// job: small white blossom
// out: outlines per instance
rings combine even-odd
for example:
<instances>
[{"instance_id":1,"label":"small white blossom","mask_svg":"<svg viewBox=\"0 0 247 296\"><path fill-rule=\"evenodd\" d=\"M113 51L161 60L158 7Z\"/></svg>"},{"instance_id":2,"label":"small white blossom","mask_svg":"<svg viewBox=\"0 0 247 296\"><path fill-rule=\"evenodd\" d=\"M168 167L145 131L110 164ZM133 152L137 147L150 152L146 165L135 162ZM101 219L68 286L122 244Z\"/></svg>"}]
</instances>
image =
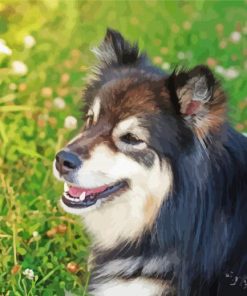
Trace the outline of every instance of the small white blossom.
<instances>
[{"instance_id":1,"label":"small white blossom","mask_svg":"<svg viewBox=\"0 0 247 296\"><path fill-rule=\"evenodd\" d=\"M27 270L26 268L23 272L23 274L27 279L32 280L34 279L34 274L33 270L27 268Z\"/></svg>"},{"instance_id":2,"label":"small white blossom","mask_svg":"<svg viewBox=\"0 0 247 296\"><path fill-rule=\"evenodd\" d=\"M28 35L24 37L24 42L25 48L29 48L28 49L33 47L36 43L36 41L33 36L29 35Z\"/></svg>"},{"instance_id":3,"label":"small white blossom","mask_svg":"<svg viewBox=\"0 0 247 296\"><path fill-rule=\"evenodd\" d=\"M55 104L53 105L59 109L64 109L65 107L65 102L61 97L57 97L58 98L55 98L53 103Z\"/></svg>"},{"instance_id":4,"label":"small white blossom","mask_svg":"<svg viewBox=\"0 0 247 296\"><path fill-rule=\"evenodd\" d=\"M7 46L5 40L1 39L0 40L0 54L10 55L12 54L12 50Z\"/></svg>"},{"instance_id":5,"label":"small white blossom","mask_svg":"<svg viewBox=\"0 0 247 296\"><path fill-rule=\"evenodd\" d=\"M230 36L231 41L235 43L238 43L241 39L241 33L236 31L234 32L232 32Z\"/></svg>"},{"instance_id":6,"label":"small white blossom","mask_svg":"<svg viewBox=\"0 0 247 296\"><path fill-rule=\"evenodd\" d=\"M9 85L9 89L14 91L15 90L17 89L17 85L14 83L10 83Z\"/></svg>"},{"instance_id":7,"label":"small white blossom","mask_svg":"<svg viewBox=\"0 0 247 296\"><path fill-rule=\"evenodd\" d=\"M183 52L178 52L177 56L179 60L180 59L182 59L180 60L185 59L185 53Z\"/></svg>"},{"instance_id":8,"label":"small white blossom","mask_svg":"<svg viewBox=\"0 0 247 296\"><path fill-rule=\"evenodd\" d=\"M225 72L225 70L222 66L218 65L215 67L215 72L216 72L223 75Z\"/></svg>"},{"instance_id":9,"label":"small white blossom","mask_svg":"<svg viewBox=\"0 0 247 296\"><path fill-rule=\"evenodd\" d=\"M37 238L39 235L40 234L36 231L35 230L32 234L34 238Z\"/></svg>"},{"instance_id":10,"label":"small white blossom","mask_svg":"<svg viewBox=\"0 0 247 296\"><path fill-rule=\"evenodd\" d=\"M239 75L239 71L232 67L227 69L226 69L219 65L218 64L215 68L215 71L226 78L230 80L233 79L237 78Z\"/></svg>"},{"instance_id":11,"label":"small white blossom","mask_svg":"<svg viewBox=\"0 0 247 296\"><path fill-rule=\"evenodd\" d=\"M224 74L226 78L230 79L234 79L238 77L239 75L239 71L233 68L229 68L228 70L227 68Z\"/></svg>"},{"instance_id":12,"label":"small white blossom","mask_svg":"<svg viewBox=\"0 0 247 296\"><path fill-rule=\"evenodd\" d=\"M64 127L68 129L75 129L77 126L77 119L75 117L71 116L67 116L65 119L64 123Z\"/></svg>"},{"instance_id":13,"label":"small white blossom","mask_svg":"<svg viewBox=\"0 0 247 296\"><path fill-rule=\"evenodd\" d=\"M161 67L163 68L161 69L168 70L170 69L170 64L166 62L164 63L163 63Z\"/></svg>"},{"instance_id":14,"label":"small white blossom","mask_svg":"<svg viewBox=\"0 0 247 296\"><path fill-rule=\"evenodd\" d=\"M75 296L72 292L65 290L64 289L65 295L66 296Z\"/></svg>"},{"instance_id":15,"label":"small white blossom","mask_svg":"<svg viewBox=\"0 0 247 296\"><path fill-rule=\"evenodd\" d=\"M26 74L27 74L28 70L28 67L21 61L13 61L12 64L12 69L14 74L22 76Z\"/></svg>"}]
</instances>

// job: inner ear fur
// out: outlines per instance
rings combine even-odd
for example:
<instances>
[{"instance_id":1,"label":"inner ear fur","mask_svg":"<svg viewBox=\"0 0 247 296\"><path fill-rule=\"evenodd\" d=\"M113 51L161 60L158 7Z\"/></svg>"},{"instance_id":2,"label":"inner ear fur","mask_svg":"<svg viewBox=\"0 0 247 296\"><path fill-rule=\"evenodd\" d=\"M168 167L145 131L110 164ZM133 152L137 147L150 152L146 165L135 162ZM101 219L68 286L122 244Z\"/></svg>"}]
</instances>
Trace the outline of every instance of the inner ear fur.
<instances>
[{"instance_id":1,"label":"inner ear fur","mask_svg":"<svg viewBox=\"0 0 247 296\"><path fill-rule=\"evenodd\" d=\"M203 65L200 65L188 71L183 70L179 71L174 71L168 80L168 86L171 92L171 98L177 111L191 128L195 131L196 134L201 140L208 136L212 132L216 132L222 125L225 121L226 117L226 97L220 85L209 68Z\"/></svg>"}]
</instances>

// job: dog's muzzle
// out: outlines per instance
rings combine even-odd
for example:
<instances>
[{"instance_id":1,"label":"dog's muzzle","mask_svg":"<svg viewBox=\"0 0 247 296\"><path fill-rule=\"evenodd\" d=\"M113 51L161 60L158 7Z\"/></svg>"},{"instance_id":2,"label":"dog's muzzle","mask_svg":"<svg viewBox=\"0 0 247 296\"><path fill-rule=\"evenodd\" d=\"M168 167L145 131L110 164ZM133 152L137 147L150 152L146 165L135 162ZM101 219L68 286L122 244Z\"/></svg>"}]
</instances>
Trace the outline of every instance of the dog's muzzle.
<instances>
[{"instance_id":1,"label":"dog's muzzle","mask_svg":"<svg viewBox=\"0 0 247 296\"><path fill-rule=\"evenodd\" d=\"M77 209L84 209L90 207L94 205L100 205L104 199L105 200L109 197L121 193L128 188L128 184L126 180L121 180L107 184L103 183L99 186L92 188L81 187L78 182L78 172L82 167L83 162L79 155L71 151L67 147L56 154L55 161L55 167L60 176L64 182L64 192L61 199L62 204L66 206L66 209L70 208Z\"/></svg>"}]
</instances>

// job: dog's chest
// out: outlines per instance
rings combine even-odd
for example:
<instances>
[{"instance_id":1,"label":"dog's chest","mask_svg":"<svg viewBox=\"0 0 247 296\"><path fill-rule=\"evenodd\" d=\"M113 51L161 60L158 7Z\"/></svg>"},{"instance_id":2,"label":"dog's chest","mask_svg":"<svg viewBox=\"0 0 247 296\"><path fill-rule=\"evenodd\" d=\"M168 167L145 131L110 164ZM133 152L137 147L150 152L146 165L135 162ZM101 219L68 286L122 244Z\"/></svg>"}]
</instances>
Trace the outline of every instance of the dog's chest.
<instances>
[{"instance_id":1,"label":"dog's chest","mask_svg":"<svg viewBox=\"0 0 247 296\"><path fill-rule=\"evenodd\" d=\"M158 296L173 295L174 291L171 284L171 280L175 275L179 260L175 253L170 253L164 256L156 256L149 258L145 258L141 256L136 257L132 256L125 258L120 258L108 261L95 267L92 272L90 287L91 295L94 296L130 295L128 296Z\"/></svg>"},{"instance_id":2,"label":"dog's chest","mask_svg":"<svg viewBox=\"0 0 247 296\"><path fill-rule=\"evenodd\" d=\"M146 279L141 277L134 279L129 280L117 279L113 279L107 282L102 283L95 286L90 295L95 296L138 296L138 295L143 296L158 296L173 295L168 293L170 293L171 289L169 285L157 280Z\"/></svg>"}]
</instances>

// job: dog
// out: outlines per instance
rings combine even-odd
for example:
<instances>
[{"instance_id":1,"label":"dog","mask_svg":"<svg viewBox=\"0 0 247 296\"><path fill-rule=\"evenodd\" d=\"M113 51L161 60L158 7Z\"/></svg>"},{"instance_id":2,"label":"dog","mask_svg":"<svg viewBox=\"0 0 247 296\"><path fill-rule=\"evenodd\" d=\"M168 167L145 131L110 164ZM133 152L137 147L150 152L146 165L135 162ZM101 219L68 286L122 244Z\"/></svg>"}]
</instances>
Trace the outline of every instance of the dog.
<instances>
[{"instance_id":1,"label":"dog","mask_svg":"<svg viewBox=\"0 0 247 296\"><path fill-rule=\"evenodd\" d=\"M54 174L59 180L64 182L64 192L60 201L61 206L66 212L81 216L93 241L91 252L91 278L89 286L89 294L95 296L153 296L176 295L182 296L193 295L208 296L247 295L247 139L231 127L227 119L227 100L226 95L219 82L207 66L199 65L189 70L177 68L169 74L152 65L146 54L139 52L138 46L129 42L118 32L107 28L106 36L99 47L93 50L100 61L93 71L84 91L85 127L56 156L54 163Z\"/></svg>"}]
</instances>

